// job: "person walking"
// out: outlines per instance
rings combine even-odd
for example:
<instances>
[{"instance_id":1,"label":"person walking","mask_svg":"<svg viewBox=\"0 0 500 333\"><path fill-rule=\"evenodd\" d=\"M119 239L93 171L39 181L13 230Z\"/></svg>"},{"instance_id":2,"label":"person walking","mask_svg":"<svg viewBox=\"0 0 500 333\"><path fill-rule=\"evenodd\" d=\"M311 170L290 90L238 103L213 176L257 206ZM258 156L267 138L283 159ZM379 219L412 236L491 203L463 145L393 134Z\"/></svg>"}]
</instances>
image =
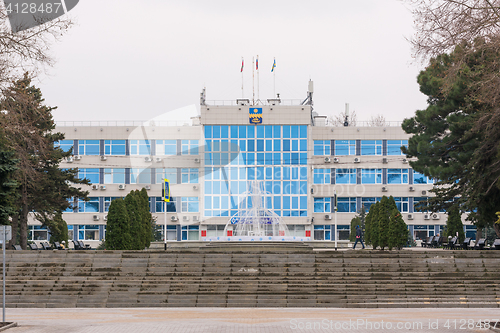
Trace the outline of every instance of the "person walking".
<instances>
[{"instance_id":1,"label":"person walking","mask_svg":"<svg viewBox=\"0 0 500 333\"><path fill-rule=\"evenodd\" d=\"M363 249L365 248L364 244L362 240L362 231L358 224L356 227L356 240L354 244L353 249L355 249L358 242L358 240L361 244Z\"/></svg>"}]
</instances>

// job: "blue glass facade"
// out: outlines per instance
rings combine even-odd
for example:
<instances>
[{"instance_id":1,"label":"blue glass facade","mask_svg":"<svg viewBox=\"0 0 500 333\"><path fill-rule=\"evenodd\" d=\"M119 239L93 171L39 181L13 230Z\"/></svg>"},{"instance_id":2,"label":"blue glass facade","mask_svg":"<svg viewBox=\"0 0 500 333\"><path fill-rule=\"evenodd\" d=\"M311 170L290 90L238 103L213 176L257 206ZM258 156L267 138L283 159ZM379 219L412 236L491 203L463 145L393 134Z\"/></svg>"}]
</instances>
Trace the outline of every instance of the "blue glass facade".
<instances>
[{"instance_id":1,"label":"blue glass facade","mask_svg":"<svg viewBox=\"0 0 500 333\"><path fill-rule=\"evenodd\" d=\"M204 216L209 217L234 215L241 204L245 204L243 194L247 189L247 181L262 180L266 191L268 192L267 207L280 216L307 216L307 126L234 125L236 126L204 126L205 143L204 192Z\"/></svg>"}]
</instances>

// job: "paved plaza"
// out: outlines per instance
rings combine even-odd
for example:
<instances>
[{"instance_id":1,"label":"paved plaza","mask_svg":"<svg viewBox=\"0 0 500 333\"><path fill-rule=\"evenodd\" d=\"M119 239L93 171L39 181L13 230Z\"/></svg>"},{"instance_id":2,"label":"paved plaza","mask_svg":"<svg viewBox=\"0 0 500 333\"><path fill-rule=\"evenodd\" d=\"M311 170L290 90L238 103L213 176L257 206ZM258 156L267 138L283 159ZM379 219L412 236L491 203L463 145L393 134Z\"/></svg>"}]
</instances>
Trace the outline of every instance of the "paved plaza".
<instances>
[{"instance_id":1,"label":"paved plaza","mask_svg":"<svg viewBox=\"0 0 500 333\"><path fill-rule=\"evenodd\" d=\"M51 333L55 332L76 333L80 332L91 333L97 332L112 333L188 332L193 333L226 332L230 333L237 332L279 333L284 332L453 332L493 332L475 325L482 320L500 319L499 309L481 308L367 309L360 308L356 309L334 308L323 309L313 308L145 308L122 308L118 309L102 308L63 308L59 309L37 308L16 308L7 310L7 321L16 321L20 326L8 329L6 333Z\"/></svg>"}]
</instances>

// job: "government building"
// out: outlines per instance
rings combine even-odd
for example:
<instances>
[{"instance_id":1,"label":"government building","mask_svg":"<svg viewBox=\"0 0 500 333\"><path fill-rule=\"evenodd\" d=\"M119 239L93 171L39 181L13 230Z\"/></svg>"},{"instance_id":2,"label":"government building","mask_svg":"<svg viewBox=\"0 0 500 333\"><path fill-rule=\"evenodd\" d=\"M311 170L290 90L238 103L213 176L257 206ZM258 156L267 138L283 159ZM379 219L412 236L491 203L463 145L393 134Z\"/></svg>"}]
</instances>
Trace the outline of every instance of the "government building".
<instances>
[{"instance_id":1,"label":"government building","mask_svg":"<svg viewBox=\"0 0 500 333\"><path fill-rule=\"evenodd\" d=\"M73 156L62 163L60 168L79 168L79 177L90 179L91 185L81 186L89 192L90 201L74 201L74 209L64 212L63 216L68 225L70 239L81 240L95 247L105 238L107 214L111 201L133 190L145 188L149 192L150 208L159 226L163 228L166 214L166 238L168 242L200 241L227 236L226 224L244 203L250 181L259 180L267 193L265 198L266 206L286 223L290 236L326 242L335 240L334 225L337 220L337 241L348 240L351 219L365 206L366 211L384 195L393 196L414 239L420 239L441 233L448 216L444 213L417 212L415 207L429 196L434 181L412 170L401 150L408 142L409 135L402 130L400 124L377 126L350 124L348 118L343 126L328 126L325 116L318 115L312 108L312 81L305 101L288 101L277 99L258 101L243 99L215 103L207 102L204 90L200 99L200 112L184 123L172 124L156 119L144 123L120 122L57 123L56 131L65 133L65 140L58 143L63 150L73 149ZM30 221L30 240L46 240L50 235L38 222ZM169 179L171 201L164 205L162 195L163 180ZM475 227L467 223L465 227L468 236L475 237ZM334 206L335 193L337 197L337 212Z\"/></svg>"}]
</instances>

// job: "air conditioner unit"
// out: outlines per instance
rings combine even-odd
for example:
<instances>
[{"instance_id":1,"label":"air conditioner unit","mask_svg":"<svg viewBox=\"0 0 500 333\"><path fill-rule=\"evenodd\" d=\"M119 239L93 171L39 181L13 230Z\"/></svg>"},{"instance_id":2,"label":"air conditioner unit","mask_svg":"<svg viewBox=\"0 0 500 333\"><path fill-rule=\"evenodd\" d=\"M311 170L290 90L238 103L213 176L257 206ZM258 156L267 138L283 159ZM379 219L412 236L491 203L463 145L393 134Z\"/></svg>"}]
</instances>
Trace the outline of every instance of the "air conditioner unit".
<instances>
[{"instance_id":1,"label":"air conditioner unit","mask_svg":"<svg viewBox=\"0 0 500 333\"><path fill-rule=\"evenodd\" d=\"M408 220L413 220L414 218L413 214L408 214Z\"/></svg>"},{"instance_id":2,"label":"air conditioner unit","mask_svg":"<svg viewBox=\"0 0 500 333\"><path fill-rule=\"evenodd\" d=\"M200 163L200 159L199 158L195 158L194 161L196 163Z\"/></svg>"},{"instance_id":3,"label":"air conditioner unit","mask_svg":"<svg viewBox=\"0 0 500 333\"><path fill-rule=\"evenodd\" d=\"M409 191L414 191L415 190L413 186L410 186L409 189Z\"/></svg>"},{"instance_id":4,"label":"air conditioner unit","mask_svg":"<svg viewBox=\"0 0 500 333\"><path fill-rule=\"evenodd\" d=\"M95 221L99 221L100 218L99 215L93 215L93 220Z\"/></svg>"},{"instance_id":5,"label":"air conditioner unit","mask_svg":"<svg viewBox=\"0 0 500 333\"><path fill-rule=\"evenodd\" d=\"M424 214L424 220L429 220L430 219L430 215L428 214Z\"/></svg>"},{"instance_id":6,"label":"air conditioner unit","mask_svg":"<svg viewBox=\"0 0 500 333\"><path fill-rule=\"evenodd\" d=\"M99 189L99 185L95 184L94 184L91 186L92 190L98 190Z\"/></svg>"},{"instance_id":7,"label":"air conditioner unit","mask_svg":"<svg viewBox=\"0 0 500 333\"><path fill-rule=\"evenodd\" d=\"M402 163L407 164L408 162L408 161L405 157L402 161Z\"/></svg>"},{"instance_id":8,"label":"air conditioner unit","mask_svg":"<svg viewBox=\"0 0 500 333\"><path fill-rule=\"evenodd\" d=\"M107 157L105 156L100 156L100 160L102 161L106 161L107 159Z\"/></svg>"},{"instance_id":9,"label":"air conditioner unit","mask_svg":"<svg viewBox=\"0 0 500 333\"><path fill-rule=\"evenodd\" d=\"M440 215L438 214L434 214L436 213L432 214L432 219L437 220L441 219L440 218Z\"/></svg>"},{"instance_id":10,"label":"air conditioner unit","mask_svg":"<svg viewBox=\"0 0 500 333\"><path fill-rule=\"evenodd\" d=\"M81 160L81 155L76 155L75 154L74 159L77 161Z\"/></svg>"},{"instance_id":11,"label":"air conditioner unit","mask_svg":"<svg viewBox=\"0 0 500 333\"><path fill-rule=\"evenodd\" d=\"M103 221L107 221L108 220L108 216L106 214L103 219L105 220Z\"/></svg>"},{"instance_id":12,"label":"air conditioner unit","mask_svg":"<svg viewBox=\"0 0 500 333\"><path fill-rule=\"evenodd\" d=\"M119 184L118 187L119 190L125 190L126 186L125 184Z\"/></svg>"},{"instance_id":13,"label":"air conditioner unit","mask_svg":"<svg viewBox=\"0 0 500 333\"><path fill-rule=\"evenodd\" d=\"M151 157L147 156L144 158L145 162L151 162L152 161Z\"/></svg>"},{"instance_id":14,"label":"air conditioner unit","mask_svg":"<svg viewBox=\"0 0 500 333\"><path fill-rule=\"evenodd\" d=\"M382 192L387 192L387 190L388 190L386 186L383 186L382 188Z\"/></svg>"},{"instance_id":15,"label":"air conditioner unit","mask_svg":"<svg viewBox=\"0 0 500 333\"><path fill-rule=\"evenodd\" d=\"M427 195L427 191L424 190L420 193L423 195Z\"/></svg>"},{"instance_id":16,"label":"air conditioner unit","mask_svg":"<svg viewBox=\"0 0 500 333\"><path fill-rule=\"evenodd\" d=\"M162 162L162 158L160 157L156 157L156 162L158 163Z\"/></svg>"},{"instance_id":17,"label":"air conditioner unit","mask_svg":"<svg viewBox=\"0 0 500 333\"><path fill-rule=\"evenodd\" d=\"M329 157L325 157L324 160L325 163L331 163L331 158Z\"/></svg>"},{"instance_id":18,"label":"air conditioner unit","mask_svg":"<svg viewBox=\"0 0 500 333\"><path fill-rule=\"evenodd\" d=\"M385 165L386 164L388 163L388 159L387 158L383 158L382 161Z\"/></svg>"},{"instance_id":19,"label":"air conditioner unit","mask_svg":"<svg viewBox=\"0 0 500 333\"><path fill-rule=\"evenodd\" d=\"M66 162L68 163L72 163L74 161L74 157L73 156L69 156L66 158Z\"/></svg>"},{"instance_id":20,"label":"air conditioner unit","mask_svg":"<svg viewBox=\"0 0 500 333\"><path fill-rule=\"evenodd\" d=\"M199 222L199 217L197 216L193 216L193 221L195 222Z\"/></svg>"},{"instance_id":21,"label":"air conditioner unit","mask_svg":"<svg viewBox=\"0 0 500 333\"><path fill-rule=\"evenodd\" d=\"M340 161L341 160L337 157L334 157L333 160L334 163L339 163Z\"/></svg>"},{"instance_id":22,"label":"air conditioner unit","mask_svg":"<svg viewBox=\"0 0 500 333\"><path fill-rule=\"evenodd\" d=\"M177 216L171 216L170 219L173 223L174 222L178 221L178 220Z\"/></svg>"},{"instance_id":23,"label":"air conditioner unit","mask_svg":"<svg viewBox=\"0 0 500 333\"><path fill-rule=\"evenodd\" d=\"M190 221L189 216L183 216L183 221L189 221L189 219Z\"/></svg>"},{"instance_id":24,"label":"air conditioner unit","mask_svg":"<svg viewBox=\"0 0 500 333\"><path fill-rule=\"evenodd\" d=\"M105 185L101 185L100 188L100 190L106 190L106 186Z\"/></svg>"},{"instance_id":25,"label":"air conditioner unit","mask_svg":"<svg viewBox=\"0 0 500 333\"><path fill-rule=\"evenodd\" d=\"M331 220L332 219L332 215L330 214L326 214L325 216L325 220Z\"/></svg>"},{"instance_id":26,"label":"air conditioner unit","mask_svg":"<svg viewBox=\"0 0 500 333\"><path fill-rule=\"evenodd\" d=\"M198 185L193 185L193 189L196 190L198 190Z\"/></svg>"},{"instance_id":27,"label":"air conditioner unit","mask_svg":"<svg viewBox=\"0 0 500 333\"><path fill-rule=\"evenodd\" d=\"M151 186L150 185L146 185L143 187L147 190L151 190Z\"/></svg>"},{"instance_id":28,"label":"air conditioner unit","mask_svg":"<svg viewBox=\"0 0 500 333\"><path fill-rule=\"evenodd\" d=\"M358 157L357 157L355 158L354 159L354 163L360 163L361 161L362 160Z\"/></svg>"}]
</instances>

